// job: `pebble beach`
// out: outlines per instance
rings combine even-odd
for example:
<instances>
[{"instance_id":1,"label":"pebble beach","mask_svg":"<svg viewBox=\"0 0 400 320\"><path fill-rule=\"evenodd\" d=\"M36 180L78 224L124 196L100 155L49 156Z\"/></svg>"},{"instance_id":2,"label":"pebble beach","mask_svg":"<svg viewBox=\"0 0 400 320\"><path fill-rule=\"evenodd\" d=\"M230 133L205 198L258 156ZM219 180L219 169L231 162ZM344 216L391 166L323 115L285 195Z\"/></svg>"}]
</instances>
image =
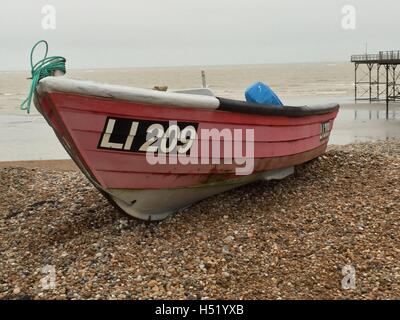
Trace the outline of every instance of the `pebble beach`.
<instances>
[{"instance_id":1,"label":"pebble beach","mask_svg":"<svg viewBox=\"0 0 400 320\"><path fill-rule=\"evenodd\" d=\"M161 222L148 223L128 218L113 207L70 162L1 163L0 169L0 299L294 299L399 299L400 292L400 139L394 139L389 141L330 146L325 155L296 169L296 174L282 181L256 183L207 199L184 210ZM354 288L346 289L342 287L342 268L350 265L355 271ZM42 287L48 265L55 271L54 284L51 288Z\"/></svg>"}]
</instances>

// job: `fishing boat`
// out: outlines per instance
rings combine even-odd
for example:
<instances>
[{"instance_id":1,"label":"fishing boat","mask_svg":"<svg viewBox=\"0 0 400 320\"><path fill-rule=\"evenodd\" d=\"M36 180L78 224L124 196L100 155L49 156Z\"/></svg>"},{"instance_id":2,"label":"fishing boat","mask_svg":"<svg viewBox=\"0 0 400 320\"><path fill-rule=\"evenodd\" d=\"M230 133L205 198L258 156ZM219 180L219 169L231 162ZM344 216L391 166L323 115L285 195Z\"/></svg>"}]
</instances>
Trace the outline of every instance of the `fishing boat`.
<instances>
[{"instance_id":1,"label":"fishing boat","mask_svg":"<svg viewBox=\"0 0 400 320\"><path fill-rule=\"evenodd\" d=\"M104 84L51 75L43 78L35 84L33 101L36 107L53 129L60 142L83 173L101 193L130 216L145 220L161 220L180 209L213 195L259 180L282 179L292 174L295 167L320 156L325 152L339 106L335 104L304 106L274 106L217 97L207 88L162 92L153 90Z\"/></svg>"}]
</instances>

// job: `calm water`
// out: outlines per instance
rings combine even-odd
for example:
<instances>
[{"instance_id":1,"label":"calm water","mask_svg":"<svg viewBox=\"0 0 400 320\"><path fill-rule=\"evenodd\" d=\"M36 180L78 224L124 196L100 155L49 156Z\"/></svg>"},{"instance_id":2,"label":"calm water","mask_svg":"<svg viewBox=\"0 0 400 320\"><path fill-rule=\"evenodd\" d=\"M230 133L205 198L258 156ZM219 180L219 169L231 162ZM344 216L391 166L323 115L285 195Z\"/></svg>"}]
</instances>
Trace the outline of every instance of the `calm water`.
<instances>
[{"instance_id":1,"label":"calm water","mask_svg":"<svg viewBox=\"0 0 400 320\"><path fill-rule=\"evenodd\" d=\"M168 85L169 89L192 88L201 86L200 70L205 70L209 87L219 96L237 99L244 99L244 90L253 82L262 81L270 85L286 104L296 105L339 102L342 106L329 143L336 144L344 144L362 141L369 141L400 137L400 105L391 107L390 120L385 120L385 109L383 105L365 103L356 105L352 100L353 92L353 69L351 63L338 63L334 64L281 64L242 66L166 68L151 68L107 70L72 70L67 73L71 77L115 84L151 88L155 85ZM25 98L30 84L27 72L0 72L0 161L15 160L61 159L68 157L43 118L34 109L30 116L18 109L20 104Z\"/></svg>"}]
</instances>

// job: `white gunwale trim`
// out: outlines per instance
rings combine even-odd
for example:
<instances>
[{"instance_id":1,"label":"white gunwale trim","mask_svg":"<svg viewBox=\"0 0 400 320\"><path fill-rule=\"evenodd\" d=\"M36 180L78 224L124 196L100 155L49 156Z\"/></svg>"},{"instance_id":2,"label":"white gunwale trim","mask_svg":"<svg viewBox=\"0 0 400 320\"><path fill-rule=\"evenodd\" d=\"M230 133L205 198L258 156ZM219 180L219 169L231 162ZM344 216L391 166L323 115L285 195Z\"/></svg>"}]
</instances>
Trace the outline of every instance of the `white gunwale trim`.
<instances>
[{"instance_id":1,"label":"white gunwale trim","mask_svg":"<svg viewBox=\"0 0 400 320\"><path fill-rule=\"evenodd\" d=\"M218 109L220 103L218 99L214 97L192 94L169 92L162 92L154 90L115 85L103 84L97 83L90 81L77 80L64 77L48 77L41 80L37 87L39 93L61 92L77 94L87 96L93 96L140 103L190 108L209 109L213 110Z\"/></svg>"}]
</instances>

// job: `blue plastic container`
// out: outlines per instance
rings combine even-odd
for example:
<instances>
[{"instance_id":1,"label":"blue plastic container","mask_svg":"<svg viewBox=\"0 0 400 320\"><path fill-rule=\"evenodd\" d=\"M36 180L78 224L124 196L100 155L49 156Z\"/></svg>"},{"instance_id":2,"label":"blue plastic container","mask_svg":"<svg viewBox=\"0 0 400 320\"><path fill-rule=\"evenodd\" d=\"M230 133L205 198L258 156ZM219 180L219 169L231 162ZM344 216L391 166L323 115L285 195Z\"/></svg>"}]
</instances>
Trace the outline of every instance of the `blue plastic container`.
<instances>
[{"instance_id":1,"label":"blue plastic container","mask_svg":"<svg viewBox=\"0 0 400 320\"><path fill-rule=\"evenodd\" d=\"M276 94L274 93L270 87L265 84L261 82L257 82L248 88L245 93L246 101L249 102L261 104L266 104L270 105L283 106L283 104Z\"/></svg>"}]
</instances>

